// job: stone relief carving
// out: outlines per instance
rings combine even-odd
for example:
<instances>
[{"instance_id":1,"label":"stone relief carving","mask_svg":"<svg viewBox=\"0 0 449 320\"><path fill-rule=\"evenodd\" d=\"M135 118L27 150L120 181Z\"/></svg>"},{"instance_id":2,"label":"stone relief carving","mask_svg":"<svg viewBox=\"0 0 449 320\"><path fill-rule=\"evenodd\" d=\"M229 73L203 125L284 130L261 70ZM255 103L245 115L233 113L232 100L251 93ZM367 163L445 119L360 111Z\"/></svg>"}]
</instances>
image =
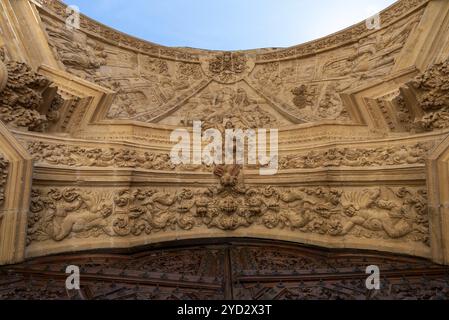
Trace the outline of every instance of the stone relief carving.
<instances>
[{"instance_id":1,"label":"stone relief carving","mask_svg":"<svg viewBox=\"0 0 449 320\"><path fill-rule=\"evenodd\" d=\"M117 46L134 49L146 54L150 54L155 57L163 57L173 60L177 60L193 62L199 62L199 55L185 50L180 50L173 48L159 46L124 34L106 26L98 24L99 23L83 15L80 15L80 25L83 32L90 32L101 38L113 43ZM44 12L41 16L45 16L52 15L54 20L54 15L63 20L67 19L66 5L60 1L50 0L38 0L43 7L38 9Z\"/></svg>"},{"instance_id":2,"label":"stone relief carving","mask_svg":"<svg viewBox=\"0 0 449 320\"><path fill-rule=\"evenodd\" d=\"M142 56L139 60L140 71L139 75L114 76L98 79L98 83L117 92L117 96L108 113L107 118L112 119L131 119L137 117L140 121L140 115L146 113L161 112L161 106L166 104L173 100L174 101L194 84L203 79L203 74L199 64L184 63L180 62L175 64L159 59Z\"/></svg>"},{"instance_id":3,"label":"stone relief carving","mask_svg":"<svg viewBox=\"0 0 449 320\"><path fill-rule=\"evenodd\" d=\"M324 120L334 120L349 121L350 117L340 98L342 92L362 83L383 77L391 70L396 57L409 35L420 19L422 10L418 10L398 21L394 19L411 9L418 7L421 1L415 1L393 7L383 14L383 29L377 32L368 33L364 24L309 44L269 53L253 54L242 52L224 52L216 54L202 51L201 58L191 50L185 50L185 59L178 59L180 53L176 50L153 45L149 48L149 44L121 34L95 23L86 17L81 17L82 31L73 32L61 27L61 21L56 22L55 17L43 13L43 18L51 43L68 71L96 82L117 92L117 97L107 114L108 119L129 119L145 122L159 122L161 118L177 109L180 98L191 87L193 82L202 80L203 76L223 84L230 84L249 78L255 82L255 87L267 95L276 106L301 122L312 122ZM286 58L304 54L313 47L316 52L337 44L346 44L333 53L325 54L321 59L309 58L278 61ZM43 2L44 7L54 11L60 16L65 17L64 5ZM115 48L89 36L85 31L91 31L112 42L121 44L120 48ZM129 45L134 46L140 53L124 48ZM136 61L125 63L128 56L133 56ZM179 125L179 121L165 121L166 124ZM276 62L270 62L270 55L277 55ZM323 66L316 61L327 59ZM259 57L257 62L268 62L256 65L255 56ZM217 121L214 125L223 126L223 122ZM143 48L149 49L144 53L139 50Z\"/></svg>"},{"instance_id":4,"label":"stone relief carving","mask_svg":"<svg viewBox=\"0 0 449 320\"><path fill-rule=\"evenodd\" d=\"M203 59L202 64L204 72L209 76L218 82L227 84L236 82L241 80L251 72L254 67L255 63L247 54L236 52L224 52L224 53Z\"/></svg>"},{"instance_id":5,"label":"stone relief carving","mask_svg":"<svg viewBox=\"0 0 449 320\"><path fill-rule=\"evenodd\" d=\"M313 106L314 104L314 98L316 95L316 91L310 88L305 85L300 85L300 86L293 88L291 91L294 97L293 100L293 104L297 107L301 109L302 109L308 106Z\"/></svg>"},{"instance_id":6,"label":"stone relief carving","mask_svg":"<svg viewBox=\"0 0 449 320\"><path fill-rule=\"evenodd\" d=\"M389 239L401 239L428 244L428 219L426 193L424 189L409 187L373 187L362 190L353 188L308 188L300 187L296 188L252 187L245 185L241 167L237 165L222 165L215 168L214 173L219 179L219 185L207 188L164 189L160 188L137 188L98 190L90 190L75 188L37 188L33 189L28 232L28 244L45 240L61 241L69 237L81 237L85 238L102 236L119 237L148 235L169 230L190 230L201 226L223 230L235 230L256 225L261 225L269 229L277 228L338 237L349 235L357 237Z\"/></svg>"},{"instance_id":7,"label":"stone relief carving","mask_svg":"<svg viewBox=\"0 0 449 320\"><path fill-rule=\"evenodd\" d=\"M109 74L97 79L97 82L104 86L117 92L117 96L108 113L107 118L112 119L134 119L140 121L144 114L160 114L164 108L160 106L176 103L177 99L193 86L203 79L203 75L200 64L177 62L176 63L165 60L142 55L136 56L128 62L119 62L125 51L119 51L115 53L115 62L108 63L108 68L117 68L117 72Z\"/></svg>"},{"instance_id":8,"label":"stone relief carving","mask_svg":"<svg viewBox=\"0 0 449 320\"><path fill-rule=\"evenodd\" d=\"M98 74L99 67L106 65L106 61L107 55L103 44L86 36L84 33L72 31L65 27L63 23L43 16L42 18L50 41L49 42L54 51L55 55L63 64L69 72L79 77L92 81Z\"/></svg>"},{"instance_id":9,"label":"stone relief carving","mask_svg":"<svg viewBox=\"0 0 449 320\"><path fill-rule=\"evenodd\" d=\"M348 116L347 112L340 98L339 94L350 87L352 81L348 80L334 80L325 82L324 81L297 81L298 67L294 65L282 66L279 62L266 64L262 67L256 67L252 77L256 88L276 101L287 111L299 119L309 122L324 120L347 120ZM315 70L315 65L309 65L310 70Z\"/></svg>"},{"instance_id":10,"label":"stone relief carving","mask_svg":"<svg viewBox=\"0 0 449 320\"><path fill-rule=\"evenodd\" d=\"M184 91L190 87L186 82L174 80L168 77L164 77L160 82L151 82L144 78L128 80L117 80L109 79L99 82L104 86L117 92L117 96L107 115L108 119L132 119L149 112L157 112L162 109L160 107L176 96L176 94Z\"/></svg>"},{"instance_id":11,"label":"stone relief carving","mask_svg":"<svg viewBox=\"0 0 449 320\"><path fill-rule=\"evenodd\" d=\"M341 31L333 35L301 45L285 49L278 49L273 51L257 53L255 58L259 62L264 62L295 58L308 55L347 43L363 37L372 31L367 29L365 23L361 23L353 28ZM192 62L196 62L200 60L199 55L192 50L192 52L159 46L125 35L105 26L100 25L94 21L84 16L81 16L81 26L83 30L92 32L105 39L114 43L129 47L158 56L162 56L177 60L188 60ZM425 4L428 0L401 0L386 11L382 13L381 18L383 25L388 26L395 22L396 19L413 10L418 10L421 5ZM62 18L66 18L66 6L59 1L47 0L39 0L45 10L46 9Z\"/></svg>"},{"instance_id":12,"label":"stone relief carving","mask_svg":"<svg viewBox=\"0 0 449 320\"><path fill-rule=\"evenodd\" d=\"M424 111L424 115L419 119L415 119L415 126L424 130L429 131L436 129L442 129L449 128L449 59L442 63L435 64L408 84L416 92L416 96L419 107Z\"/></svg>"},{"instance_id":13,"label":"stone relief carving","mask_svg":"<svg viewBox=\"0 0 449 320\"><path fill-rule=\"evenodd\" d=\"M222 181L220 187L205 189L174 189L168 190L152 188L109 189L49 188L34 188L31 203L28 231L28 244L46 240L59 241L74 237L87 238L103 236L120 237L148 235L169 230L190 230L201 226L226 230L236 230L258 224L269 229L287 229L305 233L325 235L335 237L351 236L374 239L397 239L428 244L428 220L425 190L413 187L333 188L310 187L306 188L255 188L236 183L227 184Z\"/></svg>"},{"instance_id":14,"label":"stone relief carving","mask_svg":"<svg viewBox=\"0 0 449 320\"><path fill-rule=\"evenodd\" d=\"M4 190L7 181L8 169L9 162L5 159L3 155L0 154L0 209L3 204L5 199L4 196L5 188Z\"/></svg>"},{"instance_id":15,"label":"stone relief carving","mask_svg":"<svg viewBox=\"0 0 449 320\"><path fill-rule=\"evenodd\" d=\"M273 83L267 83L265 79L256 84L257 88L270 96L275 95L274 99L280 103L284 109L299 119L309 122L324 120L348 120L349 116L347 111L340 98L340 94L350 87L347 81L335 81L324 83L299 83L291 85L280 82L273 87ZM272 92L265 92L270 89L271 88ZM275 79L271 78L268 82Z\"/></svg>"},{"instance_id":16,"label":"stone relief carving","mask_svg":"<svg viewBox=\"0 0 449 320\"><path fill-rule=\"evenodd\" d=\"M203 72L200 64L188 63L178 62L177 65L177 77L179 80L188 81L198 81L202 79L203 77Z\"/></svg>"},{"instance_id":17,"label":"stone relief carving","mask_svg":"<svg viewBox=\"0 0 449 320\"><path fill-rule=\"evenodd\" d=\"M55 54L58 59L70 73L93 82L117 92L117 95L107 114L108 119L129 119L137 117L141 114L148 112L161 110L161 106L180 95L188 89L196 82L201 81L203 74L199 63L194 63L175 62L110 46L80 31L72 31L65 28L62 22L44 15L43 20L49 39L50 45L54 48Z\"/></svg>"},{"instance_id":18,"label":"stone relief carving","mask_svg":"<svg viewBox=\"0 0 449 320\"><path fill-rule=\"evenodd\" d=\"M24 142L29 153L37 163L75 167L109 167L157 170L170 170L205 172L209 172L213 170L210 166L202 165L174 165L171 161L168 153L141 152L132 149L91 147L79 145L58 144L43 142L30 141ZM293 169L308 169L332 167L369 167L424 164L428 154L436 143L430 142L422 142L414 144L406 144L398 146L365 148L331 148L321 151L313 150L307 153L295 153L281 156L279 162L280 170Z\"/></svg>"},{"instance_id":19,"label":"stone relief carving","mask_svg":"<svg viewBox=\"0 0 449 320\"><path fill-rule=\"evenodd\" d=\"M51 83L48 79L36 73L25 63L13 61L9 61L5 63L8 77L7 82L0 97L0 120L9 125L18 128L35 131L44 131L48 124L57 120L59 116L58 111L62 104L62 100L55 91L58 89L50 87Z\"/></svg>"},{"instance_id":20,"label":"stone relief carving","mask_svg":"<svg viewBox=\"0 0 449 320\"><path fill-rule=\"evenodd\" d=\"M280 115L275 113L264 98L260 97L247 86L242 85L238 86L225 86L218 84L211 84L204 90L197 95L191 98L185 105L175 112L169 117L160 122L166 124L191 126L194 121L202 121L205 127L215 127L222 129L230 122L234 128L277 128L284 124L290 123Z\"/></svg>"},{"instance_id":21,"label":"stone relief carving","mask_svg":"<svg viewBox=\"0 0 449 320\"><path fill-rule=\"evenodd\" d=\"M251 76L252 81L257 89L280 102L282 107L297 118L309 122L324 120L349 120L349 114L340 97L341 93L385 76L390 72L399 53L409 36L421 19L422 10L406 18L370 35L360 38L347 45L328 53L318 54L313 58L308 58L257 64Z\"/></svg>"},{"instance_id":22,"label":"stone relief carving","mask_svg":"<svg viewBox=\"0 0 449 320\"><path fill-rule=\"evenodd\" d=\"M76 167L100 167L135 168L153 170L168 170L211 171L210 167L198 165L174 165L170 159L170 155L165 153L141 152L131 149L104 148L96 147L89 147L74 145L56 144L41 142L26 142L28 151L36 162L54 165Z\"/></svg>"},{"instance_id":23,"label":"stone relief carving","mask_svg":"<svg viewBox=\"0 0 449 320\"><path fill-rule=\"evenodd\" d=\"M301 57L316 53L331 48L354 42L361 38L365 37L372 31L367 28L365 23L363 22L347 30L343 30L327 37L294 47L265 53L258 53L256 56L256 62L270 62L295 58ZM426 4L427 0L403 0L396 3L381 14L382 25L386 27L390 26L399 17L414 9L419 11L420 5Z\"/></svg>"},{"instance_id":24,"label":"stone relief carving","mask_svg":"<svg viewBox=\"0 0 449 320\"><path fill-rule=\"evenodd\" d=\"M28 244L41 251L39 241L61 241L78 238L145 237L171 230L215 229L229 231L255 227L270 234L295 230L298 239L318 239L356 243L358 239L383 239L399 252L406 242L415 245L428 244L427 202L422 179L404 187L393 177L386 178L388 186L361 186L352 180L345 185L332 187L324 181L322 187L313 186L315 180L309 181L307 187L296 186L307 174L305 169L322 172L327 168L350 167L341 171L355 172L369 166L374 176L398 166L411 180L424 170L425 159L434 144L416 141L438 139L439 133L406 138L403 145L398 137L406 137L405 133L390 135L390 131L402 131L401 125L407 131L449 128L446 124L449 117L446 84L447 67L437 66L428 70L428 78L416 79L413 86L425 115L416 119L407 97L396 92L396 98L379 91L371 103L381 124L372 130L361 125L345 126L343 122L351 119L340 95L355 91L356 87L378 83L390 73L406 41L421 18L420 0L403 1L382 14L383 29L367 32L365 24L307 44L286 49L255 50L253 54L165 48L123 35L83 17L81 30L68 33L64 27L65 5L42 0L45 6L39 10L56 56L67 72L116 91L117 95L109 110L102 110L97 120L129 120L157 123L162 125L120 127L116 121L83 126L80 131L69 131L77 137L62 136L54 139L46 134L44 143L31 136L27 147L40 169L50 171L59 167L66 173L85 172L94 175L104 171L95 168L119 168L168 171L164 173L143 173L142 176L167 176L169 171L214 172L220 183L211 187L204 182L183 186L159 186L139 180L139 187L133 184L125 189L98 186L74 187L50 186L54 182L40 180L34 189L29 219ZM291 186L261 187L252 170L251 177L259 186L243 184L243 169L254 167L218 166L174 166L166 153L152 152L166 147L166 125L191 126L194 120L201 120L206 128L287 128L282 134L281 170L292 169ZM56 97L53 106L47 109L36 103L36 113L24 114L24 129L45 130L45 124L58 117ZM293 129L290 125L317 121L321 124ZM31 89L43 97L44 88L33 84ZM329 149L322 147L330 141L341 141ZM106 142L112 140L130 140L126 144ZM8 68L0 63L0 73L8 73ZM0 80L0 89L10 90ZM80 170L70 170L66 167L85 167ZM59 19L47 10L56 10ZM357 147L345 144L351 139ZM384 127L383 115L390 129ZM284 171L282 184L288 174ZM82 108L75 115L83 114Z\"/></svg>"},{"instance_id":25,"label":"stone relief carving","mask_svg":"<svg viewBox=\"0 0 449 320\"><path fill-rule=\"evenodd\" d=\"M400 165L424 164L429 151L435 146L433 142L427 143L419 143L411 145L403 145L387 147L367 148L333 148L323 151L313 150L306 154L300 155L295 154L281 157L280 162L281 169L302 168L337 167L345 166L350 167L383 166Z\"/></svg>"}]
</instances>

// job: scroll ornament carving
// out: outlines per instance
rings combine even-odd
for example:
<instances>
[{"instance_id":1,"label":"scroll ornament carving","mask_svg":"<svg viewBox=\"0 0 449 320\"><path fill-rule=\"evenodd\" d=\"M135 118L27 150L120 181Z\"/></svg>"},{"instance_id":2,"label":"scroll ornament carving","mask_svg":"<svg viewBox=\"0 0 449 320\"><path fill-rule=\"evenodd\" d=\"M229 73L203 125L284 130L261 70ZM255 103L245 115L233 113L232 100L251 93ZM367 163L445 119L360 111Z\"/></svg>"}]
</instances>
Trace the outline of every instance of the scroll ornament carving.
<instances>
[{"instance_id":1,"label":"scroll ornament carving","mask_svg":"<svg viewBox=\"0 0 449 320\"><path fill-rule=\"evenodd\" d=\"M422 118L416 121L416 125L422 129L430 131L436 129L444 129L449 127L449 59L442 63L436 64L431 67L425 72L414 79L410 84L416 91L419 105L423 110L425 114Z\"/></svg>"},{"instance_id":2,"label":"scroll ornament carving","mask_svg":"<svg viewBox=\"0 0 449 320\"><path fill-rule=\"evenodd\" d=\"M175 189L167 190L155 188L98 190L74 188L37 188L33 190L28 229L28 244L41 241L61 241L67 238L89 238L102 236L121 237L148 235L171 230L191 230L198 227L214 228L228 231L259 225L272 229L287 229L304 233L309 233L337 237L348 235L364 238L395 239L424 243L428 242L428 224L426 190L410 187L397 188L383 187L368 188L364 190L347 188L277 188L273 187L259 188L248 187L240 183L238 177L224 167L223 171L231 174L222 174L220 186L206 189Z\"/></svg>"},{"instance_id":3,"label":"scroll ornament carving","mask_svg":"<svg viewBox=\"0 0 449 320\"><path fill-rule=\"evenodd\" d=\"M401 165L424 164L427 155L434 145L432 142L425 142L412 145L404 145L388 147L383 147L363 149L359 148L333 148L323 151L318 151L314 150L304 155L290 155L281 157L280 166L282 169L305 168L334 167L339 167L343 166L352 167L382 166L391 165Z\"/></svg>"},{"instance_id":4,"label":"scroll ornament carving","mask_svg":"<svg viewBox=\"0 0 449 320\"><path fill-rule=\"evenodd\" d=\"M0 154L0 206L2 206L4 201L4 194L5 190L4 188L6 184L7 179L8 167L9 164L7 160Z\"/></svg>"},{"instance_id":5,"label":"scroll ornament carving","mask_svg":"<svg viewBox=\"0 0 449 320\"><path fill-rule=\"evenodd\" d=\"M35 131L43 131L50 120L53 121L57 116L57 111L61 105L61 100L56 96L49 108L47 114L41 114L40 109L44 102L44 95L51 83L48 79L36 73L25 63L13 61L9 61L5 63L8 76L8 80L0 97L0 119L8 125Z\"/></svg>"}]
</instances>

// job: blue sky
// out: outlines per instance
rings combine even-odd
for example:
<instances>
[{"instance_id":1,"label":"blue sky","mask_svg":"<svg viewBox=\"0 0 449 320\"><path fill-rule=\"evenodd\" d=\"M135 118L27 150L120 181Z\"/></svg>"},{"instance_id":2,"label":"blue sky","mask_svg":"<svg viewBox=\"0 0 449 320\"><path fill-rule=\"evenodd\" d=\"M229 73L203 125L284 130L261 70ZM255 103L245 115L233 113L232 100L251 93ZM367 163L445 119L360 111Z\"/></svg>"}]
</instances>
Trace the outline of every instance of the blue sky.
<instances>
[{"instance_id":1,"label":"blue sky","mask_svg":"<svg viewBox=\"0 0 449 320\"><path fill-rule=\"evenodd\" d=\"M392 4L396 0L203 0L63 0L68 4L78 6L83 13L105 24L124 32L149 41L169 46L181 46L219 50L238 50L268 47L287 47L324 36L359 22Z\"/></svg>"}]
</instances>

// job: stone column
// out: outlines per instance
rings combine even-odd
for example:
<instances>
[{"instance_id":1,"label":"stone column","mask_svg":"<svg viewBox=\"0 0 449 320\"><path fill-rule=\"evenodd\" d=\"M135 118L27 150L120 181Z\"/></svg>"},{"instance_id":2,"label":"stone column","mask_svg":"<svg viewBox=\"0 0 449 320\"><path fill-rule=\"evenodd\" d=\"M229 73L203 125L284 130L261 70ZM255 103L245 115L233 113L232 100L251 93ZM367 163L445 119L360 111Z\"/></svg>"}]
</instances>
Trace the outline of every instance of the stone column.
<instances>
[{"instance_id":1,"label":"stone column","mask_svg":"<svg viewBox=\"0 0 449 320\"><path fill-rule=\"evenodd\" d=\"M15 138L4 124L0 120L0 146L2 161L3 164L0 169L1 179L1 188L3 200L0 205L0 265L16 263L22 261L25 256L27 221L30 200L32 177L32 160L27 152Z\"/></svg>"},{"instance_id":2,"label":"stone column","mask_svg":"<svg viewBox=\"0 0 449 320\"><path fill-rule=\"evenodd\" d=\"M429 158L427 164L427 175L429 206L429 216L431 239L432 258L435 262L443 264L449 265L449 134L444 141L436 148Z\"/></svg>"}]
</instances>

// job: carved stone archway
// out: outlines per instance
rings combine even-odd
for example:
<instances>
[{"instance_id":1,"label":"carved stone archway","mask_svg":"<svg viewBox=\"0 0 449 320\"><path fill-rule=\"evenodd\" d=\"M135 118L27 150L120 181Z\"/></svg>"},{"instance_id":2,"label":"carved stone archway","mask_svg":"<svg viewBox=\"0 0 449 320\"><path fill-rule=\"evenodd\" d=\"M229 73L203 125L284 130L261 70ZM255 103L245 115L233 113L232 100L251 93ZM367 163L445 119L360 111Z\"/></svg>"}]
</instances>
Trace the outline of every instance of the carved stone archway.
<instances>
[{"instance_id":1,"label":"carved stone archway","mask_svg":"<svg viewBox=\"0 0 449 320\"><path fill-rule=\"evenodd\" d=\"M49 255L94 250L129 249L176 240L231 238L255 238L275 241L279 240L331 249L373 250L413 256L448 265L447 210L447 138L449 134L449 2L438 0L400 0L380 13L381 29L371 29L363 22L324 38L290 48L224 52L185 48L168 48L123 34L82 15L80 29L65 28L67 12L65 3L51 0L0 0L0 231L0 264L9 264ZM206 128L279 128L279 172L274 176L261 176L258 166L246 164L236 170L232 168L174 164L170 159L171 133L178 128L192 131L191 124L200 119Z\"/></svg>"}]
</instances>

